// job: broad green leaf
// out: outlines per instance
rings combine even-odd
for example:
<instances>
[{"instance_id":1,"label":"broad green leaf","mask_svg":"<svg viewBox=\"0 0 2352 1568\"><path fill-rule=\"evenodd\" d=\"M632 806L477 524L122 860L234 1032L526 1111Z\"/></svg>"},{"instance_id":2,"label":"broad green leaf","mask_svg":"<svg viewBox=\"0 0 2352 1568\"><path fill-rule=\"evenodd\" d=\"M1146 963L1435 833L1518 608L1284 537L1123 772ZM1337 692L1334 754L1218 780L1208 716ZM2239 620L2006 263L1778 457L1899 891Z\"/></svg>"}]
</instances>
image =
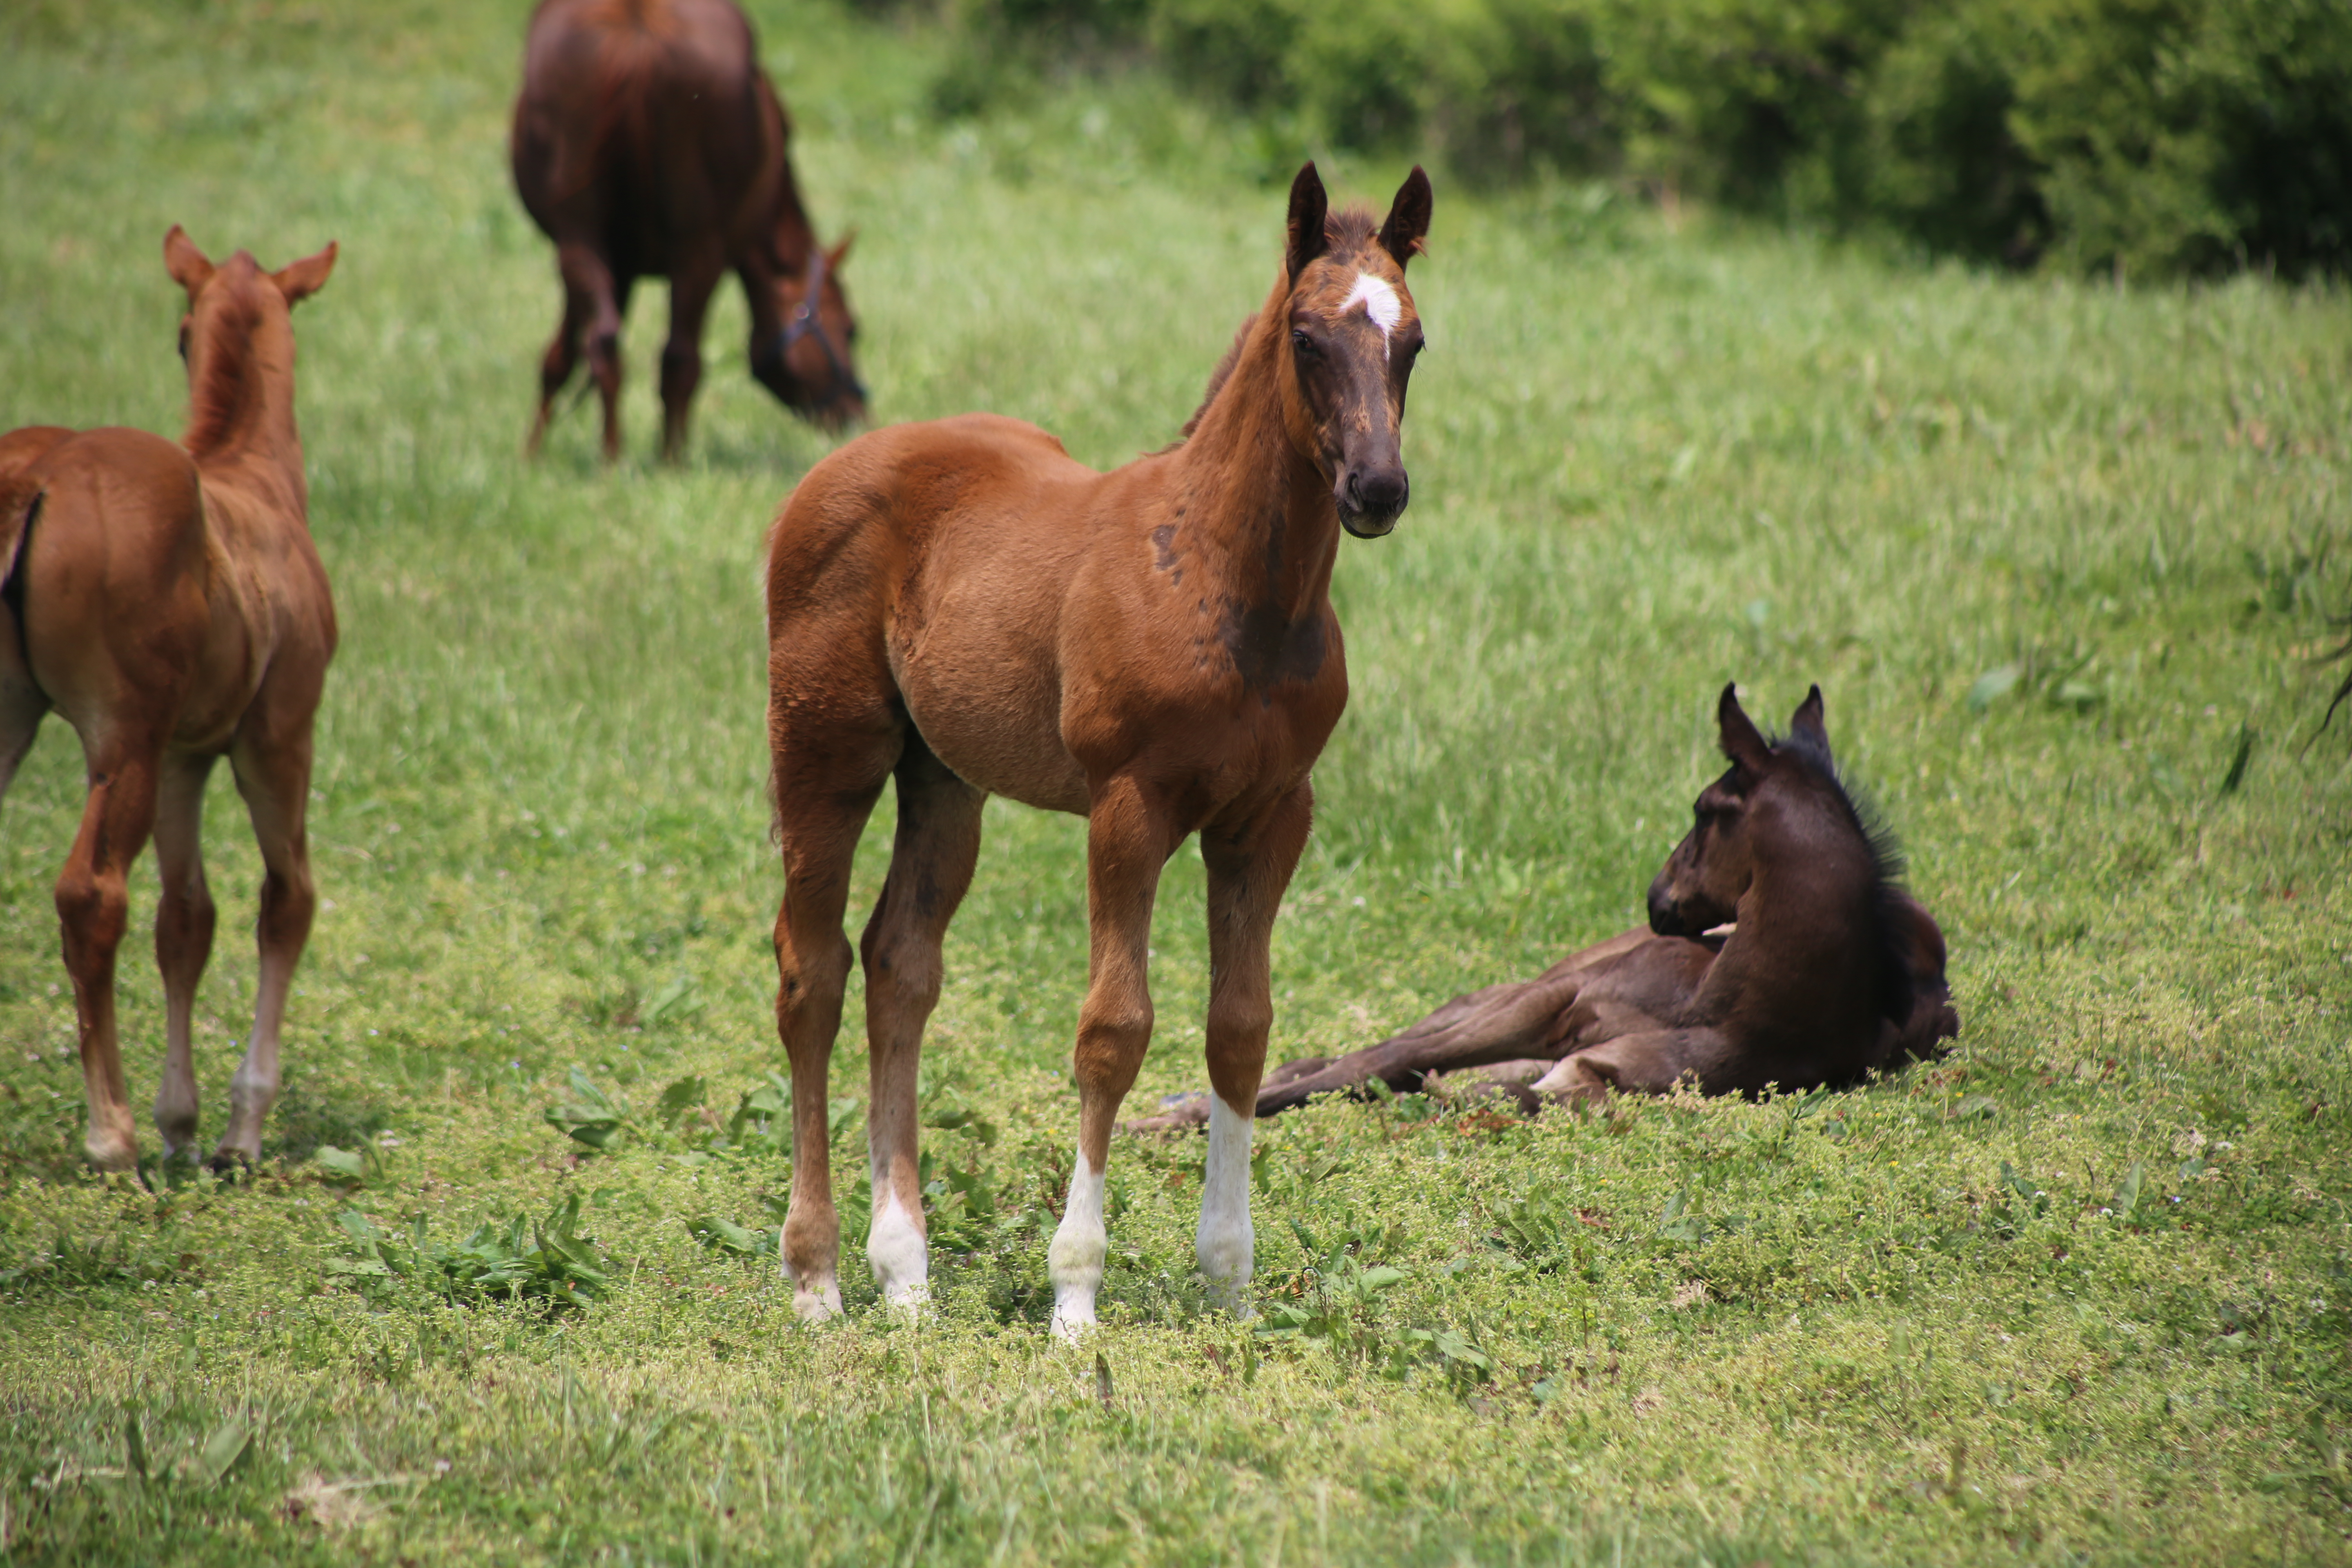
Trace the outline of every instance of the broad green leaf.
<instances>
[{"instance_id":1,"label":"broad green leaf","mask_svg":"<svg viewBox=\"0 0 2352 1568\"><path fill-rule=\"evenodd\" d=\"M250 1447L253 1435L250 1426L240 1417L233 1416L207 1437L202 1448L199 1462L204 1479L207 1485L219 1485L246 1457Z\"/></svg>"},{"instance_id":2,"label":"broad green leaf","mask_svg":"<svg viewBox=\"0 0 2352 1568\"><path fill-rule=\"evenodd\" d=\"M1969 707L1973 710L1983 711L2014 688L2022 674L2022 667L2015 663L1991 668L1980 675L1971 687L1967 700Z\"/></svg>"}]
</instances>

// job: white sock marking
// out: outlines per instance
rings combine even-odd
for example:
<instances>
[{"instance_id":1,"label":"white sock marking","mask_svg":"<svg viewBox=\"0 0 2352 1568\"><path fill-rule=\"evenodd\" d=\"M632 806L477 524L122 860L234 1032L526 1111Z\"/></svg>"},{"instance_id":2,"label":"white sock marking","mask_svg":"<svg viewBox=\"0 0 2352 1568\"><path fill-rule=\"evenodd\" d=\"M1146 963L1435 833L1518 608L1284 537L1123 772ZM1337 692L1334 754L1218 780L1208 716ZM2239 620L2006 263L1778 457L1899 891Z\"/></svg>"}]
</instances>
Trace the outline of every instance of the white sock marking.
<instances>
[{"instance_id":1,"label":"white sock marking","mask_svg":"<svg viewBox=\"0 0 2352 1568\"><path fill-rule=\"evenodd\" d=\"M1401 320L1402 303L1394 289L1386 280L1370 273L1360 273L1341 309L1342 314L1361 303L1370 320L1382 332L1385 359L1391 335Z\"/></svg>"},{"instance_id":2,"label":"white sock marking","mask_svg":"<svg viewBox=\"0 0 2352 1568\"><path fill-rule=\"evenodd\" d=\"M1248 1285L1254 1271L1254 1229L1250 1213L1250 1151L1255 1122L1250 1116L1235 1111L1213 1092L1209 1118L1209 1142L1199 1227L1196 1236L1196 1258L1216 1303L1240 1315L1246 1315Z\"/></svg>"},{"instance_id":3,"label":"white sock marking","mask_svg":"<svg viewBox=\"0 0 2352 1568\"><path fill-rule=\"evenodd\" d=\"M890 1306L913 1310L928 1299L928 1254L926 1239L884 1178L874 1183L882 1202L873 1217L866 1244L868 1263Z\"/></svg>"},{"instance_id":4,"label":"white sock marking","mask_svg":"<svg viewBox=\"0 0 2352 1568\"><path fill-rule=\"evenodd\" d=\"M1104 1223L1104 1173L1091 1168L1082 1149L1076 1154L1064 1215L1049 1247L1049 1276L1056 1290L1052 1329L1059 1337L1073 1341L1095 1323L1095 1299L1100 1284L1107 1248L1107 1233Z\"/></svg>"}]
</instances>

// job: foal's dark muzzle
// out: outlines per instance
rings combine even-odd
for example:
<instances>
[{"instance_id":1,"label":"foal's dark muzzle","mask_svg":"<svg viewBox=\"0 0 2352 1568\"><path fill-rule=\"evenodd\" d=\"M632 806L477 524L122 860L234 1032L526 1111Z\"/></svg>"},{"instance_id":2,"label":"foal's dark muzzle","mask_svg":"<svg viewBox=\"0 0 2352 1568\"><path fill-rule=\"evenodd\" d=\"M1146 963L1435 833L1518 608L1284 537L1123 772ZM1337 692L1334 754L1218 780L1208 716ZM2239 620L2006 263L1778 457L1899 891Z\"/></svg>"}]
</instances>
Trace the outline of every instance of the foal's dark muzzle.
<instances>
[{"instance_id":1,"label":"foal's dark muzzle","mask_svg":"<svg viewBox=\"0 0 2352 1568\"><path fill-rule=\"evenodd\" d=\"M1365 539L1381 537L1391 531L1410 499L1409 479L1402 466L1391 468L1351 468L1345 473L1334 494L1342 526L1353 536Z\"/></svg>"},{"instance_id":2,"label":"foal's dark muzzle","mask_svg":"<svg viewBox=\"0 0 2352 1568\"><path fill-rule=\"evenodd\" d=\"M1648 922L1654 934L1666 937L1693 936L1697 933L1683 918L1667 887L1664 875L1653 881L1647 894Z\"/></svg>"}]
</instances>

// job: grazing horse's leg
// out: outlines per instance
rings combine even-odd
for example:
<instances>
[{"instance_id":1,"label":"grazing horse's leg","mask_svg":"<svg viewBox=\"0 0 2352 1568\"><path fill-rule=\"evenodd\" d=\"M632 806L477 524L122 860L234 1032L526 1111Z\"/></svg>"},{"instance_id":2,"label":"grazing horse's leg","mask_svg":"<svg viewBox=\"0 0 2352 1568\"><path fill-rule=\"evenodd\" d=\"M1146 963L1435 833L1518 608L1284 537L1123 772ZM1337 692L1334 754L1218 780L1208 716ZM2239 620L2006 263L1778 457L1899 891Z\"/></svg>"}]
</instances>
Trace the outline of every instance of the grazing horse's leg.
<instances>
[{"instance_id":1,"label":"grazing horse's leg","mask_svg":"<svg viewBox=\"0 0 2352 1568\"><path fill-rule=\"evenodd\" d=\"M1166 810L1133 778L1118 777L1096 790L1089 813L1088 870L1090 945L1088 990L1082 1005L1073 1062L1081 1099L1079 1137L1063 1217L1048 1249L1049 1276L1056 1290L1052 1326L1066 1339L1092 1325L1108 1243L1104 1221L1104 1187L1108 1145L1121 1101L1139 1071L1150 1035L1154 1015L1148 987L1148 939L1158 879L1175 841Z\"/></svg>"},{"instance_id":2,"label":"grazing horse's leg","mask_svg":"<svg viewBox=\"0 0 2352 1568\"><path fill-rule=\"evenodd\" d=\"M663 461L675 462L681 458L687 436L690 405L703 370L699 348L709 300L725 271L725 254L714 246L709 252L674 267L670 281L670 327L660 358L660 393L664 409Z\"/></svg>"},{"instance_id":3,"label":"grazing horse's leg","mask_svg":"<svg viewBox=\"0 0 2352 1568\"><path fill-rule=\"evenodd\" d=\"M229 755L265 866L257 922L259 958L254 1029L247 1052L231 1079L231 1119L210 1161L215 1169L259 1160L261 1127L280 1087L279 1046L284 1009L293 973L311 926L316 901L307 847L306 814L312 758L311 715L315 689L310 704L290 700L284 710L299 716L278 724L266 690L247 716Z\"/></svg>"},{"instance_id":4,"label":"grazing horse's leg","mask_svg":"<svg viewBox=\"0 0 2352 1568\"><path fill-rule=\"evenodd\" d=\"M108 1171L131 1171L137 1166L137 1144L121 1064L114 991L114 962L128 918L127 869L148 841L154 822L161 739L137 731L130 721L98 745L85 744L90 788L82 824L55 890L66 963L75 989L89 1114L84 1149L93 1167Z\"/></svg>"},{"instance_id":5,"label":"grazing horse's leg","mask_svg":"<svg viewBox=\"0 0 2352 1568\"><path fill-rule=\"evenodd\" d=\"M192 1014L197 988L209 957L215 927L215 908L208 889L201 858L201 816L204 794L215 757L182 755L165 759L159 791L154 835L162 887L155 924L156 953L165 989L167 1049L155 1103L155 1119L167 1159L179 1155L193 1144L198 1123L198 1097L192 1059Z\"/></svg>"},{"instance_id":6,"label":"grazing horse's leg","mask_svg":"<svg viewBox=\"0 0 2352 1568\"><path fill-rule=\"evenodd\" d=\"M927 1242L918 1165L917 1080L923 1028L940 994L943 935L970 884L981 838L981 808L987 796L943 766L917 735L910 734L897 771L898 824L889 871L861 942L870 1056L869 1159L873 1203L866 1257L887 1302L911 1310L927 1297Z\"/></svg>"},{"instance_id":7,"label":"grazing horse's leg","mask_svg":"<svg viewBox=\"0 0 2352 1568\"><path fill-rule=\"evenodd\" d=\"M1312 787L1303 783L1272 809L1232 834L1204 828L1201 842L1207 870L1212 992L1206 1022L1206 1053L1212 1089L1209 1116L1209 1142L1195 1255L1216 1303L1245 1316L1254 1262L1254 1232L1250 1213L1250 1148L1256 1101L1272 1019L1270 937L1276 913L1308 837L1312 814Z\"/></svg>"},{"instance_id":8,"label":"grazing horse's leg","mask_svg":"<svg viewBox=\"0 0 2352 1568\"><path fill-rule=\"evenodd\" d=\"M616 277L604 258L585 243L569 242L559 247L559 265L567 292L566 323L572 323L575 309L584 316L583 337L591 374L600 392L604 416L602 450L606 462L616 460L620 453L619 405L622 380L620 336L631 279Z\"/></svg>"},{"instance_id":9,"label":"grazing horse's leg","mask_svg":"<svg viewBox=\"0 0 2352 1568\"><path fill-rule=\"evenodd\" d=\"M564 296L561 323L543 357L541 370L541 397L527 442L527 455L535 458L540 454L553 412L556 398L573 374L581 353L583 334L593 307L587 295L572 287L568 273L563 279Z\"/></svg>"}]
</instances>

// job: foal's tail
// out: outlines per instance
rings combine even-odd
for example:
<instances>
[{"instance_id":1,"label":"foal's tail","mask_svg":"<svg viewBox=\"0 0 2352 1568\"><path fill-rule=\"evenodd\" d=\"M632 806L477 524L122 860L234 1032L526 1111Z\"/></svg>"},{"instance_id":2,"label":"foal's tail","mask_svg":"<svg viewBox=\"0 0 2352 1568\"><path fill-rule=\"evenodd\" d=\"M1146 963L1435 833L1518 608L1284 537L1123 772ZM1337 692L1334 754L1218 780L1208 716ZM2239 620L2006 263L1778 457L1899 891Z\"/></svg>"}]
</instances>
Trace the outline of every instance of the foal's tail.
<instances>
[{"instance_id":1,"label":"foal's tail","mask_svg":"<svg viewBox=\"0 0 2352 1568\"><path fill-rule=\"evenodd\" d=\"M15 578L23 545L39 509L43 489L34 472L40 459L57 444L74 433L68 428L53 426L28 426L0 436L0 595L6 595Z\"/></svg>"}]
</instances>

